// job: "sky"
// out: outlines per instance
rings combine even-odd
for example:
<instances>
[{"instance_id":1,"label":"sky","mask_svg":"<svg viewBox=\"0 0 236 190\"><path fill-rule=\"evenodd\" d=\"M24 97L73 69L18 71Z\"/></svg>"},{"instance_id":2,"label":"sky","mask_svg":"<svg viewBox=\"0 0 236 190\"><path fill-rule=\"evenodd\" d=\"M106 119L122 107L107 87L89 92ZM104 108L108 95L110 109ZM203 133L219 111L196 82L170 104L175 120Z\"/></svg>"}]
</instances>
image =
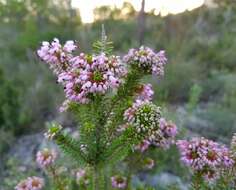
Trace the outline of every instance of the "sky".
<instances>
[{"instance_id":1,"label":"sky","mask_svg":"<svg viewBox=\"0 0 236 190\"><path fill-rule=\"evenodd\" d=\"M162 16L164 16L168 14L177 14L187 10L191 11L192 10L204 4L204 0L146 0L145 9L145 11L149 11L153 9L155 9L157 14L160 12ZM82 20L85 23L89 23L93 22L93 11L95 7L98 7L103 5L107 5L121 7L123 3L125 1L123 0L72 0L72 6L78 8L79 8ZM140 10L141 4L141 0L125 0L127 2L129 2L133 5L136 10Z\"/></svg>"}]
</instances>

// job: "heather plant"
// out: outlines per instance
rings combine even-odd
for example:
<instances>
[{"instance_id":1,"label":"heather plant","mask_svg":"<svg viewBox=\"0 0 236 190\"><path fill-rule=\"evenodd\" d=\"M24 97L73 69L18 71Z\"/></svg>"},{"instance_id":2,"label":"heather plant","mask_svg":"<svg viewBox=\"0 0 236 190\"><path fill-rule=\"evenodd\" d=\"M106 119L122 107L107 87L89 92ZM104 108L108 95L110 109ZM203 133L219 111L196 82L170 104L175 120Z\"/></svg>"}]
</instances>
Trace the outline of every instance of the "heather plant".
<instances>
[{"instance_id":1,"label":"heather plant","mask_svg":"<svg viewBox=\"0 0 236 190\"><path fill-rule=\"evenodd\" d=\"M73 113L77 122L76 135L66 132L60 124L51 123L45 135L47 139L55 142L60 148L76 164L62 171L57 162L58 154L57 150L42 149L36 155L36 161L38 165L49 178L52 189L61 190L85 189L83 190L131 189L132 175L142 170L151 170L155 165L155 161L144 153L149 147L153 147L165 150L175 143L175 138L177 134L177 126L163 117L162 109L151 101L154 93L151 84L142 84L142 78L147 75L152 75L157 78L164 75L164 69L167 59L163 50L156 52L148 47L142 46L137 49L132 49L122 58L113 54L112 42L108 41L103 28L101 40L93 44L94 52L90 54L80 52L79 45L74 41L67 41L63 46L56 37L52 42L43 42L37 53L40 59L48 65L57 78L57 83L63 87L65 95L65 100L62 104L59 111ZM180 152L181 161L192 171L192 189L210 189L214 187L235 187L234 181L235 161L235 138L233 138L231 149L202 137L189 140L178 140L176 144ZM33 176L19 182L15 190L40 190L47 184L43 178ZM121 163L127 168L122 171L117 169L117 164Z\"/></svg>"},{"instance_id":2,"label":"heather plant","mask_svg":"<svg viewBox=\"0 0 236 190\"><path fill-rule=\"evenodd\" d=\"M231 146L232 147L228 148L224 145L222 145L211 140L201 137L196 137L189 140L177 140L177 146L180 151L181 160L185 165L189 167L192 173L192 182L191 186L193 190L202 189L226 189L224 190L231 189L235 189L236 186L235 181L235 163L236 159L235 154L236 149L235 148L235 134L232 139Z\"/></svg>"},{"instance_id":3,"label":"heather plant","mask_svg":"<svg viewBox=\"0 0 236 190\"><path fill-rule=\"evenodd\" d=\"M60 109L61 112L67 111L71 111L78 120L79 139L74 138L69 134L63 133L63 127L58 124L54 123L50 126L48 132L44 135L49 139L54 140L65 153L77 162L80 169L76 172L77 182L83 189L108 189L109 186L122 189L129 187L130 180L120 174L106 175L107 167L114 165L124 159L135 151L143 151L152 145L158 147L167 148L172 144L177 131L176 126L162 117L161 108L155 105L150 101L154 92L150 84L142 84L141 79L146 75L153 75L157 77L164 75L164 66L167 61L164 51L155 52L150 48L142 46L138 49L132 49L122 59L118 56L112 54L112 43L108 41L103 29L101 40L93 44L94 50L94 54L78 53L79 49L78 44L73 41L68 41L62 46L56 37L51 43L47 42L43 42L41 48L36 52L43 62L48 64L57 78L58 83L63 86L66 98ZM55 180L61 176L57 176L53 164L56 158L56 152L46 149L37 153L37 163L51 175L58 189L66 189L67 185L60 183L64 180ZM142 160L144 168L151 169L154 165L154 161L150 158L146 158ZM21 182L15 189L19 190L22 184L27 185L28 179ZM110 184L105 184L108 180Z\"/></svg>"}]
</instances>

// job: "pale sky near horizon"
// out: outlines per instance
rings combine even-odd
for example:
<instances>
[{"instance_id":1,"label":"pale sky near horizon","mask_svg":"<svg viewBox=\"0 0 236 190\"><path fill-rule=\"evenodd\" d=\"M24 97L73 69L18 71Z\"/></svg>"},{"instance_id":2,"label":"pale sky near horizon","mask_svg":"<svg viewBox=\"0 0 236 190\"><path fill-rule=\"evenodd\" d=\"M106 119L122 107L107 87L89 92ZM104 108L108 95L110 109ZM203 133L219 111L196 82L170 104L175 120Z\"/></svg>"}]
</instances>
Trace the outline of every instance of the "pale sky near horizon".
<instances>
[{"instance_id":1,"label":"pale sky near horizon","mask_svg":"<svg viewBox=\"0 0 236 190\"><path fill-rule=\"evenodd\" d=\"M186 10L190 11L204 4L204 0L146 0L145 9L145 11L149 11L155 8L157 13L161 12L161 15L164 16L170 13L173 14L177 14L182 12ZM129 2L133 5L136 10L140 10L141 4L141 0L72 0L72 6L78 8L79 8L82 20L85 23L89 23L93 22L93 11L95 7L98 7L103 5L107 5L121 7L124 1Z\"/></svg>"}]
</instances>

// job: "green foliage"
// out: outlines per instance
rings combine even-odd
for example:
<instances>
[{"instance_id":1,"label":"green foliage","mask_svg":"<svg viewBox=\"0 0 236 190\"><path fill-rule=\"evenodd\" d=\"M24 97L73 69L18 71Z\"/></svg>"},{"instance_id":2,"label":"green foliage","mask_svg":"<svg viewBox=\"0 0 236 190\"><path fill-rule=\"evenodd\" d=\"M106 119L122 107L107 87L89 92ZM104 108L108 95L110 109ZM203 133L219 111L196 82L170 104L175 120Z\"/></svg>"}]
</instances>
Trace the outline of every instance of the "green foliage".
<instances>
[{"instance_id":1,"label":"green foliage","mask_svg":"<svg viewBox=\"0 0 236 190\"><path fill-rule=\"evenodd\" d=\"M10 148L12 143L14 142L15 138L12 132L8 130L0 128L0 151L1 153L6 152ZM0 160L5 158L3 158L3 156Z\"/></svg>"},{"instance_id":2,"label":"green foliage","mask_svg":"<svg viewBox=\"0 0 236 190\"><path fill-rule=\"evenodd\" d=\"M158 89L157 89L159 93L157 93L157 99L166 101L168 100L173 102L180 101L185 101L188 99L189 95L190 88L191 88L199 76L201 71L199 67L196 64L192 63L183 63L182 64L180 60L178 62L180 61L180 63L167 65L166 70L166 72L164 80L158 85Z\"/></svg>"},{"instance_id":3,"label":"green foliage","mask_svg":"<svg viewBox=\"0 0 236 190\"><path fill-rule=\"evenodd\" d=\"M222 74L221 78L223 81L224 90L222 100L222 104L230 110L235 113L236 111L236 84L235 86L236 80L236 75L232 74Z\"/></svg>"},{"instance_id":4,"label":"green foliage","mask_svg":"<svg viewBox=\"0 0 236 190\"><path fill-rule=\"evenodd\" d=\"M145 186L146 187L138 187L137 190L156 190L154 188Z\"/></svg>"},{"instance_id":5,"label":"green foliage","mask_svg":"<svg viewBox=\"0 0 236 190\"><path fill-rule=\"evenodd\" d=\"M197 114L199 117L209 122L207 131L204 131L206 137L216 139L218 138L222 138L228 141L231 137L236 128L235 123L235 114L230 110L226 108L222 107L222 105L212 103L214 104L209 104L206 110Z\"/></svg>"},{"instance_id":6,"label":"green foliage","mask_svg":"<svg viewBox=\"0 0 236 190\"><path fill-rule=\"evenodd\" d=\"M89 161L85 153L82 152L81 147L84 144L81 144L81 142L75 140L70 137L71 136L60 134L62 133L58 132L55 138L56 142L64 152L65 153L67 154L76 161L77 161L80 166L86 165L84 164Z\"/></svg>"},{"instance_id":7,"label":"green foliage","mask_svg":"<svg viewBox=\"0 0 236 190\"><path fill-rule=\"evenodd\" d=\"M21 115L19 105L20 107L19 92L14 87L13 81L11 81L7 80L3 74L2 70L0 70L0 90L1 88L0 97L0 128L7 129L13 131L15 134L18 131L16 127L17 126L21 123Z\"/></svg>"},{"instance_id":8,"label":"green foliage","mask_svg":"<svg viewBox=\"0 0 236 190\"><path fill-rule=\"evenodd\" d=\"M105 31L104 25L102 25L102 30L101 41L97 41L94 43L93 44L93 48L95 53L99 54L100 53L105 53L106 55L110 55L112 53L113 49L113 42L107 40L107 37Z\"/></svg>"},{"instance_id":9,"label":"green foliage","mask_svg":"<svg viewBox=\"0 0 236 190\"><path fill-rule=\"evenodd\" d=\"M187 108L189 112L192 112L194 108L196 108L197 105L200 98L201 92L202 92L202 88L199 85L195 84L194 84L190 90L189 103L188 101Z\"/></svg>"},{"instance_id":10,"label":"green foliage","mask_svg":"<svg viewBox=\"0 0 236 190\"><path fill-rule=\"evenodd\" d=\"M136 89L141 79L143 74L142 71L132 68L129 73L124 84L123 84L118 88L117 93L111 100L111 102L109 102L109 107L108 111L109 114L113 113L112 114L108 121L108 127L112 129L116 126L120 124L123 120L123 114L126 109L132 104L133 100L133 96ZM111 111L109 111L109 110L113 110Z\"/></svg>"},{"instance_id":11,"label":"green foliage","mask_svg":"<svg viewBox=\"0 0 236 190\"><path fill-rule=\"evenodd\" d=\"M113 165L120 161L124 160L129 154L130 153L131 153L133 145L138 143L138 139L137 139L134 131L132 128L128 128L123 134L117 138L114 139L104 152L101 159L105 161L101 163L104 165Z\"/></svg>"}]
</instances>

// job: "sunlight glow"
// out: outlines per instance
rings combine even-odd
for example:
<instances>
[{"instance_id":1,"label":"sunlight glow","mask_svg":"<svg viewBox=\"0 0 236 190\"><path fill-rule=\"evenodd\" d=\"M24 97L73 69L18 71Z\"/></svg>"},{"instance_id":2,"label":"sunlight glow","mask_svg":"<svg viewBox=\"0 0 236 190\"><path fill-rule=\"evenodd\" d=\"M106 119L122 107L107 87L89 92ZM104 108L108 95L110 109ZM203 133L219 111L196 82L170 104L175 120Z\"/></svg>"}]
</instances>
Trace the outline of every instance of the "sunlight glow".
<instances>
[{"instance_id":1,"label":"sunlight glow","mask_svg":"<svg viewBox=\"0 0 236 190\"><path fill-rule=\"evenodd\" d=\"M168 14L177 14L185 11L188 10L190 11L204 4L204 0L146 0L145 11L149 11L155 9L155 13L157 14L161 13L162 16L166 16ZM98 7L103 5L107 5L121 7L124 1L124 0L112 0L114 1L108 0L72 0L72 6L78 8L79 8L82 20L85 23L89 23L93 22L94 18L93 17L93 11L95 7ZM131 2L134 7L137 11L140 10L141 4L141 0L125 0L127 2Z\"/></svg>"}]
</instances>

